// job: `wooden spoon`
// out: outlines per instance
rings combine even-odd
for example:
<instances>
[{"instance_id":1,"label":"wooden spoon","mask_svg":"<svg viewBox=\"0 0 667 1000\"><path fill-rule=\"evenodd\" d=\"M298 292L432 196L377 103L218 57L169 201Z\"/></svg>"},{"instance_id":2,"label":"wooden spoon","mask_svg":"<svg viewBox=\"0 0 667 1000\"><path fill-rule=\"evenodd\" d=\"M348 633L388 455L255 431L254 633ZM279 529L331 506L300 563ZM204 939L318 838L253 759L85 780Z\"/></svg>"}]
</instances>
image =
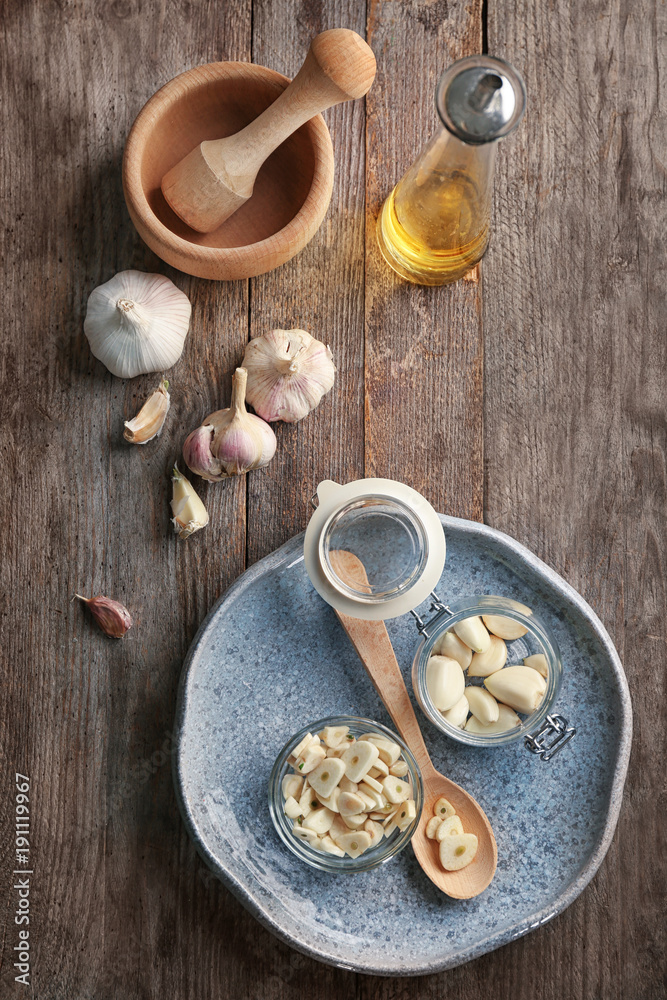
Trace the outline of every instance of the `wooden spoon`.
<instances>
[{"instance_id":1,"label":"wooden spoon","mask_svg":"<svg viewBox=\"0 0 667 1000\"><path fill-rule=\"evenodd\" d=\"M339 103L363 96L369 90L375 76L376 62L372 50L356 32L348 29L331 29L316 36L296 77L274 102L260 116L239 132L226 138L203 142L164 175L161 186L165 198L173 210L192 228L203 233L214 231L251 197L257 173L268 156L293 132L320 112Z\"/></svg>"},{"instance_id":2,"label":"wooden spoon","mask_svg":"<svg viewBox=\"0 0 667 1000\"><path fill-rule=\"evenodd\" d=\"M459 899L471 898L481 893L492 882L497 862L497 846L491 825L479 804L470 794L451 780L435 770L428 753L397 661L384 622L357 619L337 612L338 617L352 642L373 684L397 728L420 766L424 787L424 806L419 823L411 842L417 860L431 881L448 896ZM478 839L478 850L471 864L456 872L445 871L439 863L438 843L425 837L425 828L433 813L434 804L442 795L449 800L460 817L465 833L475 833ZM357 587L368 583L363 565L353 553L339 550L330 554L330 560L340 578L355 583Z\"/></svg>"}]
</instances>

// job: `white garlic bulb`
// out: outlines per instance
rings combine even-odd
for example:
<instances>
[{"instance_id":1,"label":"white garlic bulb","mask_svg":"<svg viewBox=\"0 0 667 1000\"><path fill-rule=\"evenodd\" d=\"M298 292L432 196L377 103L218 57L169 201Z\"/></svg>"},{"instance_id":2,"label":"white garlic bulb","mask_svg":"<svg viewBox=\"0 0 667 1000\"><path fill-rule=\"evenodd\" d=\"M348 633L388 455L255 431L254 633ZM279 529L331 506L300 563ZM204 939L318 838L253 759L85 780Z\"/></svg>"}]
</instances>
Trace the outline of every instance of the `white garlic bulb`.
<instances>
[{"instance_id":1,"label":"white garlic bulb","mask_svg":"<svg viewBox=\"0 0 667 1000\"><path fill-rule=\"evenodd\" d=\"M319 404L322 397L333 387L335 370L330 349L302 329L274 330L249 342L244 355L243 366L248 372L247 400L264 420L294 422L300 420Z\"/></svg>"},{"instance_id":2,"label":"white garlic bulb","mask_svg":"<svg viewBox=\"0 0 667 1000\"><path fill-rule=\"evenodd\" d=\"M209 481L216 482L235 475L241 475L252 469L263 467L273 458L277 444L275 435L269 424L256 415L248 413L245 407L245 397L247 373L245 369L237 368L232 380L232 395L230 408L209 414L200 426L189 435L183 446L183 457L190 470Z\"/></svg>"},{"instance_id":3,"label":"white garlic bulb","mask_svg":"<svg viewBox=\"0 0 667 1000\"><path fill-rule=\"evenodd\" d=\"M141 374L166 370L172 367L181 355L190 324L191 306L188 297L165 276L132 270L127 270L118 273L106 283L95 288L89 296L84 328L92 353L115 375L122 378L131 378Z\"/></svg>"}]
</instances>

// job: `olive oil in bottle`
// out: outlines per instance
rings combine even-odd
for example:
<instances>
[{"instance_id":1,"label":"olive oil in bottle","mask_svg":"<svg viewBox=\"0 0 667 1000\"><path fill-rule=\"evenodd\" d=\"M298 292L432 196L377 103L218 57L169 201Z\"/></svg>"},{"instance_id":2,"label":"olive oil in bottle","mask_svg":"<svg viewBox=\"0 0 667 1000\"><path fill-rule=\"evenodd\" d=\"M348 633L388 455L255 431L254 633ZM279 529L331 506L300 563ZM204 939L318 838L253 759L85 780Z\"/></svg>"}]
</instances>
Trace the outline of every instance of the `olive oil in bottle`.
<instances>
[{"instance_id":1,"label":"olive oil in bottle","mask_svg":"<svg viewBox=\"0 0 667 1000\"><path fill-rule=\"evenodd\" d=\"M381 252L392 268L408 280L427 285L437 285L457 281L480 260L487 248L489 237L496 140L511 131L521 119L525 105L525 93L520 76L507 63L484 56L475 56L456 62L443 76L438 87L436 103L444 127L431 141L385 201L378 220L377 235Z\"/></svg>"}]
</instances>

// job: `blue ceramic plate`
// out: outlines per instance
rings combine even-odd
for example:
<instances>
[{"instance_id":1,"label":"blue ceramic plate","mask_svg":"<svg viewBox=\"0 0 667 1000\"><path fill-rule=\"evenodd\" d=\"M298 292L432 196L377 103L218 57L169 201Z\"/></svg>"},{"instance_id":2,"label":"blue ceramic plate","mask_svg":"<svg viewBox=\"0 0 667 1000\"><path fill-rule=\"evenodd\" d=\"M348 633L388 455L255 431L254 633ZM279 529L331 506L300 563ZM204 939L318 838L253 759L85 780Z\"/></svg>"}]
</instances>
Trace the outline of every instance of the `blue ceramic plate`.
<instances>
[{"instance_id":1,"label":"blue ceramic plate","mask_svg":"<svg viewBox=\"0 0 667 1000\"><path fill-rule=\"evenodd\" d=\"M183 668L177 713L178 751L175 760L175 779L185 823L209 867L265 926L298 950L333 965L380 975L419 975L449 968L500 946L545 923L570 904L590 881L607 851L618 817L631 740L631 709L627 683L617 653L599 619L574 590L523 546L482 524L441 516L447 539L447 564L438 588L439 597L450 600L474 594L502 594L528 604L553 632L563 655L564 683L554 709L578 729L576 737L548 764L528 752L521 741L504 748L476 749L454 743L434 728L416 708L434 765L477 797L493 825L498 845L498 869L492 885L477 899L456 902L440 894L422 872L410 849L375 871L351 875L321 874L303 864L282 845L271 823L267 802L267 780L278 752L290 735L319 717L344 714L360 715L392 724L332 610L315 592L305 572L300 535L247 571L213 608L197 635ZM407 683L418 635L411 615L386 623Z\"/></svg>"}]
</instances>

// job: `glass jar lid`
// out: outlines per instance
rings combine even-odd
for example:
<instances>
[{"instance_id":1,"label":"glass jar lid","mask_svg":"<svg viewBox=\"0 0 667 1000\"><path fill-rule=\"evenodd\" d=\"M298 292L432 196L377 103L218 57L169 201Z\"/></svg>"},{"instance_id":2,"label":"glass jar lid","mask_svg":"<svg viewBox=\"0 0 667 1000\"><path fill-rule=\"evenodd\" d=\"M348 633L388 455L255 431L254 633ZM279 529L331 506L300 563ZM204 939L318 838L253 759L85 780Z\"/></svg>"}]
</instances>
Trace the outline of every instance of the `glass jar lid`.
<instances>
[{"instance_id":1,"label":"glass jar lid","mask_svg":"<svg viewBox=\"0 0 667 1000\"><path fill-rule=\"evenodd\" d=\"M365 479L342 485L329 480L321 483L317 489L318 506L307 528L304 543L305 567L316 590L336 611L361 619L382 620L400 616L421 604L440 580L445 561L445 536L437 513L424 497L407 485L386 479Z\"/></svg>"}]
</instances>

